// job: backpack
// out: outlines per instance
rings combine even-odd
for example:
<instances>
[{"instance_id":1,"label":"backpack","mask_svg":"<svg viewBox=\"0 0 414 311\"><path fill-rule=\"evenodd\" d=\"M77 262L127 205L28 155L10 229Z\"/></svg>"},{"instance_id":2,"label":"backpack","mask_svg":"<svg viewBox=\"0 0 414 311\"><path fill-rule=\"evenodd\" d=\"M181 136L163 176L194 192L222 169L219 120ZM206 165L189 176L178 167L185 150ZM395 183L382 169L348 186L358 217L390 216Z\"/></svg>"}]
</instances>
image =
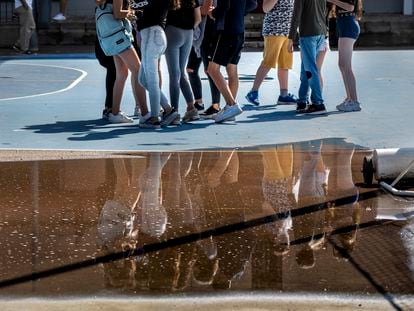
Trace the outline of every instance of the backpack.
<instances>
[{"instance_id":1,"label":"backpack","mask_svg":"<svg viewBox=\"0 0 414 311\"><path fill-rule=\"evenodd\" d=\"M95 11L96 31L99 43L102 49L106 56L111 56L119 54L130 47L133 40L131 23L126 19L119 20L114 18L113 12L113 8L112 4L104 4L96 7Z\"/></svg>"}]
</instances>

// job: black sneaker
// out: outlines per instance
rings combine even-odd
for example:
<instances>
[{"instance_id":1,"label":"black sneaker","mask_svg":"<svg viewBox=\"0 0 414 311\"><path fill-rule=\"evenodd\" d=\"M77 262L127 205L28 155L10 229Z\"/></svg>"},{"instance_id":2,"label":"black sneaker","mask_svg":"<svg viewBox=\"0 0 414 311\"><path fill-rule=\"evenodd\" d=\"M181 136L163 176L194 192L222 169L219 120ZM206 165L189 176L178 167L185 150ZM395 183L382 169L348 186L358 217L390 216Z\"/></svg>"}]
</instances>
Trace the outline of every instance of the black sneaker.
<instances>
[{"instance_id":1,"label":"black sneaker","mask_svg":"<svg viewBox=\"0 0 414 311\"><path fill-rule=\"evenodd\" d=\"M222 109L217 109L212 106L211 106L202 113L199 115L202 116L204 118L210 118L210 119L220 111Z\"/></svg>"},{"instance_id":2,"label":"black sneaker","mask_svg":"<svg viewBox=\"0 0 414 311\"><path fill-rule=\"evenodd\" d=\"M308 105L306 109L303 110L299 113L308 114L317 115L321 114L325 114L326 112L326 108L324 104L310 104L312 105Z\"/></svg>"},{"instance_id":3,"label":"black sneaker","mask_svg":"<svg viewBox=\"0 0 414 311\"><path fill-rule=\"evenodd\" d=\"M197 102L196 103L195 101L194 106L198 111L203 111L204 109L204 104Z\"/></svg>"},{"instance_id":4,"label":"black sneaker","mask_svg":"<svg viewBox=\"0 0 414 311\"><path fill-rule=\"evenodd\" d=\"M306 108L307 107L307 103L303 102L297 102L296 108L296 112L299 113L303 113L303 112Z\"/></svg>"}]
</instances>

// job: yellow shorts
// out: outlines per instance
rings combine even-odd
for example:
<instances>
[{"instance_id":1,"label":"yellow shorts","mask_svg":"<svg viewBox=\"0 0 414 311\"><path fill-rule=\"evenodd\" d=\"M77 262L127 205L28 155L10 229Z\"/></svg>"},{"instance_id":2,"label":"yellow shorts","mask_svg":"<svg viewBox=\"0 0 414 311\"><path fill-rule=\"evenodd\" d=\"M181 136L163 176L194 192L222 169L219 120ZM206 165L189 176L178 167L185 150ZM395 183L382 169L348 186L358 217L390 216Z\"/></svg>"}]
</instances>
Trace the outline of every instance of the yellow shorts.
<instances>
[{"instance_id":1,"label":"yellow shorts","mask_svg":"<svg viewBox=\"0 0 414 311\"><path fill-rule=\"evenodd\" d=\"M292 69L293 63L293 53L288 53L288 38L284 36L264 36L264 44L263 59L262 64L268 68Z\"/></svg>"}]
</instances>

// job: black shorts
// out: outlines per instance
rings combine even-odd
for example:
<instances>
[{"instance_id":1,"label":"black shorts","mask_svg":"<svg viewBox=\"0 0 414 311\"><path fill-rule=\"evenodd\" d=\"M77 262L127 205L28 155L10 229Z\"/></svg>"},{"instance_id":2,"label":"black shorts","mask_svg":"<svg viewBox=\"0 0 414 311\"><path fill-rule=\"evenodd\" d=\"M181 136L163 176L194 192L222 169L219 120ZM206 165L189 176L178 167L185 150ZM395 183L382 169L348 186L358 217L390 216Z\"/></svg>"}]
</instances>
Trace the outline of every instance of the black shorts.
<instances>
[{"instance_id":1,"label":"black shorts","mask_svg":"<svg viewBox=\"0 0 414 311\"><path fill-rule=\"evenodd\" d=\"M241 56L241 52L244 44L244 33L240 34L230 34L216 33L211 39L209 43L208 52L208 60L223 66L227 66L228 64L232 64L237 65L239 61Z\"/></svg>"}]
</instances>

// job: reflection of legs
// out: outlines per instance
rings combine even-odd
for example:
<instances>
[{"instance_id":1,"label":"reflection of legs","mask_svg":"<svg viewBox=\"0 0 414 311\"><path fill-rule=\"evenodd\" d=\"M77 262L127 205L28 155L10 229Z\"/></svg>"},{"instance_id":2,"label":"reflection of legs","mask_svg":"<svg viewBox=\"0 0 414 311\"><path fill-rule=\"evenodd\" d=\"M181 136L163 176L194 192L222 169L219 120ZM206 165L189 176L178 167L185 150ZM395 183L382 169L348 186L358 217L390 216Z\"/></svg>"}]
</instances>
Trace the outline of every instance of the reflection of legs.
<instances>
[{"instance_id":1,"label":"reflection of legs","mask_svg":"<svg viewBox=\"0 0 414 311\"><path fill-rule=\"evenodd\" d=\"M159 237L165 232L167 220L167 215L165 210L161 203L161 191L160 187L161 183L161 175L162 169L169 157L161 157L160 153L154 153L150 155L149 165L145 173L141 176L140 181L142 192L141 198L142 198L141 204L142 212L142 231L152 236Z\"/></svg>"}]
</instances>

